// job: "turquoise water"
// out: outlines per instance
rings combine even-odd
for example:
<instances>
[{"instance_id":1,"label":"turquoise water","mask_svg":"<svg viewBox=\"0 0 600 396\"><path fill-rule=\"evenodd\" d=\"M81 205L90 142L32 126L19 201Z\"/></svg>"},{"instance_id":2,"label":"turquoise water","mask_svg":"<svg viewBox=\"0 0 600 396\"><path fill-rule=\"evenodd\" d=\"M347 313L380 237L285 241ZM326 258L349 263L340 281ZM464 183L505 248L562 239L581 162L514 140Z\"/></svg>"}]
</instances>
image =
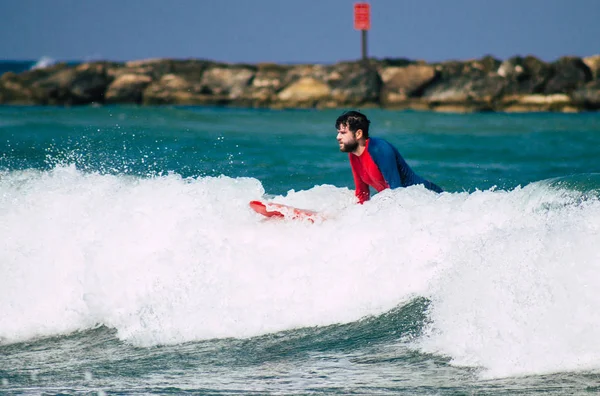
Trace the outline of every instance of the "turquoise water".
<instances>
[{"instance_id":1,"label":"turquoise water","mask_svg":"<svg viewBox=\"0 0 600 396\"><path fill-rule=\"evenodd\" d=\"M594 394L600 390L600 347L597 342L600 325L600 248L600 114L445 114L365 110L372 122L371 134L393 142L414 170L447 190L439 196L418 186L379 193L363 206L354 204L352 179L347 157L338 151L334 122L340 111L292 110L284 111L183 107L132 107L38 108L2 107L0 117L0 393L21 394L425 394ZM328 219L314 224L295 221L266 221L248 208L248 201L262 198L319 211Z\"/></svg>"}]
</instances>

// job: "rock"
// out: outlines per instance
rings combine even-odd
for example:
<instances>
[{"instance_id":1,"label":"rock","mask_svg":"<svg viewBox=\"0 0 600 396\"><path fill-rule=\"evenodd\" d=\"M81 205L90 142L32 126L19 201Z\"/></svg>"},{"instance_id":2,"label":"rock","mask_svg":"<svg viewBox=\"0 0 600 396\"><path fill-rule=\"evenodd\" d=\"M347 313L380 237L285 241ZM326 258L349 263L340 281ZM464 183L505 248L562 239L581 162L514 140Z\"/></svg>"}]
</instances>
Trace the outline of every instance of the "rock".
<instances>
[{"instance_id":1,"label":"rock","mask_svg":"<svg viewBox=\"0 0 600 396\"><path fill-rule=\"evenodd\" d=\"M218 96L223 96L233 100L243 97L243 95L255 74L255 70L247 67L221 67L218 66L209 68L203 73L201 81L204 92L211 93Z\"/></svg>"},{"instance_id":2,"label":"rock","mask_svg":"<svg viewBox=\"0 0 600 396\"><path fill-rule=\"evenodd\" d=\"M341 78L341 75L330 75L328 67L322 65L317 64L313 65L294 65L290 66L282 77L280 88L273 97L272 104L275 108L305 107L317 107L320 101L327 101L331 100L331 85L327 82L330 80L334 82Z\"/></svg>"},{"instance_id":3,"label":"rock","mask_svg":"<svg viewBox=\"0 0 600 396\"><path fill-rule=\"evenodd\" d=\"M33 86L35 82L49 77L70 67L64 63L59 63L46 68L42 68L33 70L29 70L19 74L11 73L4 73L0 79L0 103L7 104L31 105L38 104L48 104L45 92L38 87Z\"/></svg>"},{"instance_id":4,"label":"rock","mask_svg":"<svg viewBox=\"0 0 600 396\"><path fill-rule=\"evenodd\" d=\"M490 56L466 61L451 61L433 64L405 59L394 59L342 62L332 65L307 64L301 65L282 65L266 63L256 65L219 63L205 60L150 59L125 63L111 62L95 62L78 65L57 64L46 68L19 73L6 73L0 77L0 103L11 104L69 105L100 103L131 103L154 104L221 105L255 107L314 107L318 108L381 107L461 112L470 111L572 111L600 109L599 99L598 70L600 55L586 58L564 57L550 65L532 56L511 58L502 62Z\"/></svg>"},{"instance_id":5,"label":"rock","mask_svg":"<svg viewBox=\"0 0 600 396\"><path fill-rule=\"evenodd\" d=\"M587 65L590 70L592 74L592 78L595 80L596 79L600 79L600 53L599 55L595 55L590 57L583 58L583 62Z\"/></svg>"},{"instance_id":6,"label":"rock","mask_svg":"<svg viewBox=\"0 0 600 396\"><path fill-rule=\"evenodd\" d=\"M553 70L551 66L532 56L522 57L518 56L509 59L502 62L497 71L498 75L507 78L509 82L503 93L505 95L517 95L536 94L542 92L547 82L553 76Z\"/></svg>"},{"instance_id":7,"label":"rock","mask_svg":"<svg viewBox=\"0 0 600 396\"><path fill-rule=\"evenodd\" d=\"M38 95L42 95L42 101L48 101L44 104L64 104L71 105L95 103L104 103L104 95L111 79L106 72L106 66L101 63L92 63L90 64L83 64L73 68L66 68L33 83L32 88L36 90Z\"/></svg>"},{"instance_id":8,"label":"rock","mask_svg":"<svg viewBox=\"0 0 600 396\"><path fill-rule=\"evenodd\" d=\"M23 85L30 85L35 82L53 75L63 70L69 69L74 67L64 63L58 63L47 67L30 70L14 75Z\"/></svg>"},{"instance_id":9,"label":"rock","mask_svg":"<svg viewBox=\"0 0 600 396\"><path fill-rule=\"evenodd\" d=\"M201 60L184 60L162 59L147 59L143 60L126 62L125 64L110 68L109 73L115 78L123 74L131 74L148 75L154 80L158 80L163 76L167 74L175 74L183 76L188 79L199 79L207 68L218 64L214 62Z\"/></svg>"},{"instance_id":10,"label":"rock","mask_svg":"<svg viewBox=\"0 0 600 396\"><path fill-rule=\"evenodd\" d=\"M276 98L276 94L284 85L284 80L286 79L286 75L291 67L268 63L258 64L257 70L247 91L246 98L259 104L266 105Z\"/></svg>"},{"instance_id":11,"label":"rock","mask_svg":"<svg viewBox=\"0 0 600 396\"><path fill-rule=\"evenodd\" d=\"M590 110L600 110L600 80L597 79L588 83L582 87L576 90L572 93L572 97L574 102L585 109Z\"/></svg>"},{"instance_id":12,"label":"rock","mask_svg":"<svg viewBox=\"0 0 600 396\"><path fill-rule=\"evenodd\" d=\"M381 73L381 69L389 67L404 67L416 64L424 64L424 61L417 61L406 58L385 58L376 62L379 73Z\"/></svg>"},{"instance_id":13,"label":"rock","mask_svg":"<svg viewBox=\"0 0 600 396\"><path fill-rule=\"evenodd\" d=\"M560 112L573 112L577 110L572 100L568 95L562 94L543 95L539 94L534 94L532 95L516 95L504 97L502 101L504 106L502 110L508 112L545 112L549 111Z\"/></svg>"},{"instance_id":14,"label":"rock","mask_svg":"<svg viewBox=\"0 0 600 396\"><path fill-rule=\"evenodd\" d=\"M496 72L501 62L491 57L486 57L479 60L473 60L465 62L452 61L435 65L437 75L423 90L422 98L427 99L432 107L437 108L443 105L450 108L457 106L465 105L465 111L482 111L493 110L495 102L502 94L508 84L508 80Z\"/></svg>"},{"instance_id":15,"label":"rock","mask_svg":"<svg viewBox=\"0 0 600 396\"><path fill-rule=\"evenodd\" d=\"M507 79L496 74L482 75L473 77L465 76L439 82L425 89L423 97L436 106L443 104L450 104L454 105L462 103L469 104L481 110L491 110L496 100L500 98L508 83Z\"/></svg>"},{"instance_id":16,"label":"rock","mask_svg":"<svg viewBox=\"0 0 600 396\"><path fill-rule=\"evenodd\" d=\"M178 104L182 105L205 104L217 104L224 99L211 94L207 92L203 92L201 83L198 81L189 81L183 77L175 74L166 74L157 81L150 83L143 92L142 97L143 104L151 104L155 105L162 104Z\"/></svg>"},{"instance_id":17,"label":"rock","mask_svg":"<svg viewBox=\"0 0 600 396\"><path fill-rule=\"evenodd\" d=\"M129 61L125 62L124 66L128 69L145 69L148 71L158 70L161 71L166 71L164 70L159 70L165 67L169 68L172 61L170 59L156 58L148 58L150 59L145 59ZM162 68L161 65L165 65Z\"/></svg>"},{"instance_id":18,"label":"rock","mask_svg":"<svg viewBox=\"0 0 600 396\"><path fill-rule=\"evenodd\" d=\"M523 104L543 105L554 104L566 104L571 102L570 96L563 94L554 94L552 95L525 95L520 98L519 102Z\"/></svg>"},{"instance_id":19,"label":"rock","mask_svg":"<svg viewBox=\"0 0 600 396\"><path fill-rule=\"evenodd\" d=\"M36 103L34 94L30 88L24 85L18 75L12 72L5 72L0 79L0 104L8 104L31 105Z\"/></svg>"},{"instance_id":20,"label":"rock","mask_svg":"<svg viewBox=\"0 0 600 396\"><path fill-rule=\"evenodd\" d=\"M123 74L116 78L109 86L105 95L105 99L106 103L129 103L138 104L142 103L142 95L145 88L152 82L152 78L147 75L133 74Z\"/></svg>"},{"instance_id":21,"label":"rock","mask_svg":"<svg viewBox=\"0 0 600 396\"><path fill-rule=\"evenodd\" d=\"M440 104L433 106L429 105L429 110L432 110L436 112L443 113L460 113L458 114L471 113L482 112L488 110L480 105L476 104L471 104L466 103L462 104Z\"/></svg>"},{"instance_id":22,"label":"rock","mask_svg":"<svg viewBox=\"0 0 600 396\"><path fill-rule=\"evenodd\" d=\"M469 60L464 62L460 61L450 61L434 64L432 64L438 72L440 80L447 80L455 78L467 76L474 77L481 77L491 73L495 73L502 62L491 57L485 57L479 60Z\"/></svg>"},{"instance_id":23,"label":"rock","mask_svg":"<svg viewBox=\"0 0 600 396\"><path fill-rule=\"evenodd\" d=\"M488 55L478 60L475 60L474 63L477 67L482 68L485 73L496 73L501 64L501 61L497 59L490 55Z\"/></svg>"},{"instance_id":24,"label":"rock","mask_svg":"<svg viewBox=\"0 0 600 396\"><path fill-rule=\"evenodd\" d=\"M391 66L389 67L383 67L380 72L382 83L381 101L385 104L392 104L404 102L410 97L419 96L422 91L436 76L436 71L434 67L427 65L409 65L402 67Z\"/></svg>"},{"instance_id":25,"label":"rock","mask_svg":"<svg viewBox=\"0 0 600 396\"><path fill-rule=\"evenodd\" d=\"M308 102L313 103L319 100L326 98L331 95L331 88L324 82L311 77L302 77L302 78L281 91L277 96L280 101L287 102L291 102L291 104L300 105L305 104Z\"/></svg>"},{"instance_id":26,"label":"rock","mask_svg":"<svg viewBox=\"0 0 600 396\"><path fill-rule=\"evenodd\" d=\"M562 93L570 93L592 80L592 73L588 66L583 61L581 58L573 57L563 57L552 64L553 72L554 70L553 76L549 79L544 88L543 93L547 94Z\"/></svg>"},{"instance_id":27,"label":"rock","mask_svg":"<svg viewBox=\"0 0 600 396\"><path fill-rule=\"evenodd\" d=\"M196 62L189 61L172 63L167 67L175 72L162 75L159 79L148 86L143 93L143 104L184 104L188 105L199 104L210 104L217 105L230 104L237 99L243 99L255 72L253 67L241 65L237 66L207 62ZM161 68L167 66L161 64Z\"/></svg>"},{"instance_id":28,"label":"rock","mask_svg":"<svg viewBox=\"0 0 600 396\"><path fill-rule=\"evenodd\" d=\"M329 69L326 80L331 88L331 102L325 107L358 106L362 106L366 104L379 104L382 84L381 78L376 69L361 62L355 63L342 63L335 65Z\"/></svg>"},{"instance_id":29,"label":"rock","mask_svg":"<svg viewBox=\"0 0 600 396\"><path fill-rule=\"evenodd\" d=\"M525 73L525 69L521 64L523 59L519 57L517 58L513 58L503 61L497 71L498 75L509 78L511 77L518 78Z\"/></svg>"},{"instance_id":30,"label":"rock","mask_svg":"<svg viewBox=\"0 0 600 396\"><path fill-rule=\"evenodd\" d=\"M289 68L286 73L283 82L283 86L286 87L305 77L311 77L321 81L327 82L328 78L330 74L331 68L318 64L313 65L294 65Z\"/></svg>"}]
</instances>

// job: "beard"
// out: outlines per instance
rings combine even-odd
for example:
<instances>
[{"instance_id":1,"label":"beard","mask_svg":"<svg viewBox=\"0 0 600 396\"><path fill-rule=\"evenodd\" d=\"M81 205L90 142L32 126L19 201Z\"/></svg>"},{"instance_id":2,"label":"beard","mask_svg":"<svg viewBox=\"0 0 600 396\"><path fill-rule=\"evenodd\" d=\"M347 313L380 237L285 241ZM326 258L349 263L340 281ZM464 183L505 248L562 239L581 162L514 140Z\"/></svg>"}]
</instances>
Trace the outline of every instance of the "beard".
<instances>
[{"instance_id":1,"label":"beard","mask_svg":"<svg viewBox=\"0 0 600 396\"><path fill-rule=\"evenodd\" d=\"M346 144L342 143L340 147L340 151L350 153L348 152L353 152L357 149L359 144L358 141L354 141L354 142Z\"/></svg>"}]
</instances>

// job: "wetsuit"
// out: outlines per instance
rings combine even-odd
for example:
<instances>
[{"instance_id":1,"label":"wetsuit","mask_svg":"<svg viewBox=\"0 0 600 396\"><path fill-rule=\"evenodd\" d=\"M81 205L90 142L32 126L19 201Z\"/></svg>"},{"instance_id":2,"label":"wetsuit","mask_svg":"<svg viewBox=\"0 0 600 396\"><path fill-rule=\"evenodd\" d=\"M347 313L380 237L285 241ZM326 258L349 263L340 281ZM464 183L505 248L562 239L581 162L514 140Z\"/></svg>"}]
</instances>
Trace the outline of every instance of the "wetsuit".
<instances>
[{"instance_id":1,"label":"wetsuit","mask_svg":"<svg viewBox=\"0 0 600 396\"><path fill-rule=\"evenodd\" d=\"M359 156L349 152L350 161L356 188L356 195L360 203L367 201L370 197L369 185L379 192L387 188L392 188L405 187L413 185L423 184L426 188L439 193L443 191L439 186L417 175L408 165L395 147L385 140L378 138L370 138L366 140L366 147L363 153Z\"/></svg>"}]
</instances>

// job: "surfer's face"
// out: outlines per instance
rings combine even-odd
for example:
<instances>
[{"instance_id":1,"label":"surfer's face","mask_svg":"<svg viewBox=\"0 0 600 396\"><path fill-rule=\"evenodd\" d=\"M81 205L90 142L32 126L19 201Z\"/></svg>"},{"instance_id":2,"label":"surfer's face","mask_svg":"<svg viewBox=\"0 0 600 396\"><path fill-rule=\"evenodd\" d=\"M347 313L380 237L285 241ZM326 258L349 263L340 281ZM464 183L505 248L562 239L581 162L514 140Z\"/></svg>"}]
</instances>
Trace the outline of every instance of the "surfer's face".
<instances>
[{"instance_id":1,"label":"surfer's face","mask_svg":"<svg viewBox=\"0 0 600 396\"><path fill-rule=\"evenodd\" d=\"M347 125L340 125L337 131L337 139L339 146L341 152L353 152L357 149L359 144L357 139L355 133L349 130Z\"/></svg>"}]
</instances>

